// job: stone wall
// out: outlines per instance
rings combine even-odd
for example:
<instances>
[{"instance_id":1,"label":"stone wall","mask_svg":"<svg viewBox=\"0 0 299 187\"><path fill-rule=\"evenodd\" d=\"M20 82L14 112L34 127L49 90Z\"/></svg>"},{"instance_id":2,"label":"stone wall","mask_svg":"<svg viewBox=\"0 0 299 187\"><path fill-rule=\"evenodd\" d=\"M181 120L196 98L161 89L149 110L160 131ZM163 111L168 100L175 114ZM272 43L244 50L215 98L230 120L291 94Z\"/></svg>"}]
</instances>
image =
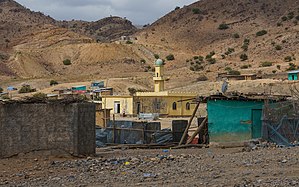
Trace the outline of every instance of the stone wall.
<instances>
[{"instance_id":1,"label":"stone wall","mask_svg":"<svg viewBox=\"0 0 299 187\"><path fill-rule=\"evenodd\" d=\"M95 105L90 103L74 103L70 104L58 103L13 103L9 104L0 104L0 158L10 157L21 153L40 152L44 151L48 154L56 156L64 154L70 154L75 156L84 155L90 155L95 154Z\"/></svg>"}]
</instances>

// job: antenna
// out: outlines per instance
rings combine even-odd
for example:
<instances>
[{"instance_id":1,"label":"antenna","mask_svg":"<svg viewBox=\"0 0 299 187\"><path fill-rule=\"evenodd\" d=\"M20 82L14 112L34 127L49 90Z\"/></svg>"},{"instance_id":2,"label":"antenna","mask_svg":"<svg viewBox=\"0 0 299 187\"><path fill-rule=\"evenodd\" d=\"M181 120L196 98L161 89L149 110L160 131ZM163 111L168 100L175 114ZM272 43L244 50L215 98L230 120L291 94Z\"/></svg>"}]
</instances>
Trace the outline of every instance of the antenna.
<instances>
[{"instance_id":1,"label":"antenna","mask_svg":"<svg viewBox=\"0 0 299 187\"><path fill-rule=\"evenodd\" d=\"M225 79L224 82L223 82L221 90L223 94L227 91L228 87L228 83Z\"/></svg>"}]
</instances>

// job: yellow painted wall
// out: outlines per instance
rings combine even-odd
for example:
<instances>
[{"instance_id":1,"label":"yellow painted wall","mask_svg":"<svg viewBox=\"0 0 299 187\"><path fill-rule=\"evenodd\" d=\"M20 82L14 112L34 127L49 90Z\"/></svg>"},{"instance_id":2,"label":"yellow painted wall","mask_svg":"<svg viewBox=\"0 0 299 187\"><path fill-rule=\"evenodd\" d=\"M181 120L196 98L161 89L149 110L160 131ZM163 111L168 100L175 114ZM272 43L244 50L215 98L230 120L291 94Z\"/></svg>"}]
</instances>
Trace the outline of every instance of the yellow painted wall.
<instances>
[{"instance_id":1,"label":"yellow painted wall","mask_svg":"<svg viewBox=\"0 0 299 187\"><path fill-rule=\"evenodd\" d=\"M194 97L180 96L163 96L153 97L145 96L141 96L139 97L135 97L134 100L134 114L137 114L137 106L139 102L140 104L140 112L147 113L160 113L160 115L173 116L191 116L195 107L196 104L192 104L192 100L188 100L188 99L192 99ZM186 105L189 101L190 107L190 110L187 110ZM173 103L176 102L176 110L173 109ZM159 107L156 106L159 105Z\"/></svg>"},{"instance_id":2,"label":"yellow painted wall","mask_svg":"<svg viewBox=\"0 0 299 187\"><path fill-rule=\"evenodd\" d=\"M125 114L132 115L133 115L133 97L129 96L104 96L102 99L103 104L103 108L113 109L112 111L111 109L111 114L115 114L115 102L119 102L120 104L120 114L122 114L124 110Z\"/></svg>"}]
</instances>

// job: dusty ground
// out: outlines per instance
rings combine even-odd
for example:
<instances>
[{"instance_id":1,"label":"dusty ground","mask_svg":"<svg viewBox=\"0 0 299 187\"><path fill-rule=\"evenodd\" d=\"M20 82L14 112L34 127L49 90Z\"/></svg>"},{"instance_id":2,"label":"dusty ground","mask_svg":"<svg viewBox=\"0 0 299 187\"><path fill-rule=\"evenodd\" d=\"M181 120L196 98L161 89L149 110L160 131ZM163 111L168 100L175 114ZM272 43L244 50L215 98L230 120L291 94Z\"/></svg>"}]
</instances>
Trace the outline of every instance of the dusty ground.
<instances>
[{"instance_id":1,"label":"dusty ground","mask_svg":"<svg viewBox=\"0 0 299 187\"><path fill-rule=\"evenodd\" d=\"M98 150L98 156L80 159L76 158L13 158L0 160L0 186L299 186L299 147L292 148L262 148L249 152L243 152L242 148L226 149L207 148L199 149L163 150L106 150L105 152Z\"/></svg>"}]
</instances>

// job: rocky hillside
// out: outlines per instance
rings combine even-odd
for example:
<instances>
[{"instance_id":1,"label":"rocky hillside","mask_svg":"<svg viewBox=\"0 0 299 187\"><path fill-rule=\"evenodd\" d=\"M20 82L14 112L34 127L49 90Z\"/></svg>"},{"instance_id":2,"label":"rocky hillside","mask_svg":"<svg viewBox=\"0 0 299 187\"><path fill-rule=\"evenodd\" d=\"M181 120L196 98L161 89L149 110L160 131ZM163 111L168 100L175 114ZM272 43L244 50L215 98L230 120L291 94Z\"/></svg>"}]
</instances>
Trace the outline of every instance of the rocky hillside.
<instances>
[{"instance_id":1,"label":"rocky hillside","mask_svg":"<svg viewBox=\"0 0 299 187\"><path fill-rule=\"evenodd\" d=\"M261 62L268 61L275 63L282 63L287 62L287 67L289 62L297 63L299 58L299 53L298 49L299 43L299 1L289 0L282 1L278 0L201 0L191 5L181 8L177 8L145 29L140 31L137 35L139 42L149 45L163 47L171 50L175 55L179 56L182 52L190 54L206 56L212 52L212 58L216 58L216 62L223 62L227 63L244 61L245 62L233 64L240 68L245 65L258 68L261 64ZM189 55L189 58L185 57L184 62L189 60L194 57ZM212 59L211 64L216 63Z\"/></svg>"},{"instance_id":2,"label":"rocky hillside","mask_svg":"<svg viewBox=\"0 0 299 187\"><path fill-rule=\"evenodd\" d=\"M118 17L109 17L93 22L79 21L73 20L75 21L60 21L56 24L64 28L68 28L70 30L80 34L88 36L98 41L99 42L109 42L114 40L118 40L121 36L126 36L134 34L137 30L137 29L132 23L132 22L126 19Z\"/></svg>"},{"instance_id":3,"label":"rocky hillside","mask_svg":"<svg viewBox=\"0 0 299 187\"><path fill-rule=\"evenodd\" d=\"M58 76L75 76L80 75L88 77L92 74L100 74L103 72L110 72L115 69L122 68L124 73L128 70L144 71L145 65L140 63L141 57L135 54L131 46L127 45L102 44L98 42L106 41L105 42L117 39L122 35L129 35L137 31L130 21L116 17L110 17L94 22L72 21L68 22L56 20L39 12L34 12L26 8L12 0L0 0L0 79L12 76L26 78L32 78ZM66 65L62 64L64 60L69 60L71 64Z\"/></svg>"}]
</instances>

